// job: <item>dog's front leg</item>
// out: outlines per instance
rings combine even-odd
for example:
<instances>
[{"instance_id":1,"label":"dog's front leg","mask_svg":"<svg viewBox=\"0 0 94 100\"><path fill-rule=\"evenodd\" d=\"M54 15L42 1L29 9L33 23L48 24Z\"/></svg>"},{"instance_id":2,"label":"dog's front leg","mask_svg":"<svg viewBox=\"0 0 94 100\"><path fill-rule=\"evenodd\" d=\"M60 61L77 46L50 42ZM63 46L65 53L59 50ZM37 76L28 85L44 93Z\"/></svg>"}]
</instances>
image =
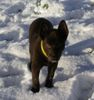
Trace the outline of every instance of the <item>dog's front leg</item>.
<instances>
[{"instance_id":1,"label":"dog's front leg","mask_svg":"<svg viewBox=\"0 0 94 100\"><path fill-rule=\"evenodd\" d=\"M54 87L53 86L53 79L55 71L57 67L57 63L49 63L48 70L48 74L46 80L46 84L44 85L48 88Z\"/></svg>"},{"instance_id":2,"label":"dog's front leg","mask_svg":"<svg viewBox=\"0 0 94 100\"><path fill-rule=\"evenodd\" d=\"M39 64L33 63L32 64L32 89L31 87L32 92L37 93L35 92L39 92L40 88L39 79L39 75L41 66L37 65Z\"/></svg>"}]
</instances>

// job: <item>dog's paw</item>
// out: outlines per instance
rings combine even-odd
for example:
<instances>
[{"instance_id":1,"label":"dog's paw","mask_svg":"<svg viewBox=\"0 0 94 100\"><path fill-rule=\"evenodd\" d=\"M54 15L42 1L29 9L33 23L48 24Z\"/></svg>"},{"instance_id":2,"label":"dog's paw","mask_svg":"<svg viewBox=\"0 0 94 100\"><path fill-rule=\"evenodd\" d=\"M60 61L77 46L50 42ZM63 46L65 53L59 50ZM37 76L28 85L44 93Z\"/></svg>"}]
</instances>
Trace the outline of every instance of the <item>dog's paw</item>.
<instances>
[{"instance_id":1,"label":"dog's paw","mask_svg":"<svg viewBox=\"0 0 94 100\"><path fill-rule=\"evenodd\" d=\"M32 87L31 90L34 94L35 93L39 92L39 90L41 89Z\"/></svg>"},{"instance_id":2,"label":"dog's paw","mask_svg":"<svg viewBox=\"0 0 94 100\"><path fill-rule=\"evenodd\" d=\"M54 87L52 82L48 81L47 81L45 85L45 87L50 88Z\"/></svg>"}]
</instances>

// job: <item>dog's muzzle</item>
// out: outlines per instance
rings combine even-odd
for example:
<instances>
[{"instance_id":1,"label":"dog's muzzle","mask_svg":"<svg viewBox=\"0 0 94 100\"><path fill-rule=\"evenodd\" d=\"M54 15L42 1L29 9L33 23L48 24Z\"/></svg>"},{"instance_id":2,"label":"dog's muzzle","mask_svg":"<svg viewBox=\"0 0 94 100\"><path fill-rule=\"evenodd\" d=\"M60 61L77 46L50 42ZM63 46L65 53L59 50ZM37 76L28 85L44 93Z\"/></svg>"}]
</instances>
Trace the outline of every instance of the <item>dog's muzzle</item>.
<instances>
[{"instance_id":1,"label":"dog's muzzle","mask_svg":"<svg viewBox=\"0 0 94 100\"><path fill-rule=\"evenodd\" d=\"M57 63L59 61L55 60L51 60L52 63Z\"/></svg>"},{"instance_id":2,"label":"dog's muzzle","mask_svg":"<svg viewBox=\"0 0 94 100\"><path fill-rule=\"evenodd\" d=\"M50 61L52 63L58 63L58 61L59 60L48 57L48 61Z\"/></svg>"}]
</instances>

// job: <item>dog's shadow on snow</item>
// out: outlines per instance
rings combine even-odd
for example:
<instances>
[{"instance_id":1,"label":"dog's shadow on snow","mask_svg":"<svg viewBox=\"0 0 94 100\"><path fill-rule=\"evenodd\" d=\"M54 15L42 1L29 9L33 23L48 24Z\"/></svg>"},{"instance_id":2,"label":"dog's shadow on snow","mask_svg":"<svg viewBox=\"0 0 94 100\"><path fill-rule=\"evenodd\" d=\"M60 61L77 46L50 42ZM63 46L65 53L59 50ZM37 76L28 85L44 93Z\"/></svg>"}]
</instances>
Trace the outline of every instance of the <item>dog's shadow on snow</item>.
<instances>
[{"instance_id":1,"label":"dog's shadow on snow","mask_svg":"<svg viewBox=\"0 0 94 100\"><path fill-rule=\"evenodd\" d=\"M67 52L67 55L80 55L84 54L89 53L92 51L93 48L94 50L94 38L91 38L80 42L67 47L66 46L65 52ZM86 48L87 49L90 48L91 50L91 51L87 50L86 52Z\"/></svg>"},{"instance_id":2,"label":"dog's shadow on snow","mask_svg":"<svg viewBox=\"0 0 94 100\"><path fill-rule=\"evenodd\" d=\"M68 79L71 78L72 76L70 76L63 73L63 71L64 69L60 67L57 67L56 71L54 76L54 80L52 81L57 82L57 81L63 81ZM45 78L42 81L44 82L41 83L41 86L44 86L45 85L45 81L47 76L47 73L48 73L47 67L43 67L41 71L40 79L42 77L42 78ZM41 76L42 75L42 76ZM43 77L44 76L44 77Z\"/></svg>"},{"instance_id":3,"label":"dog's shadow on snow","mask_svg":"<svg viewBox=\"0 0 94 100\"><path fill-rule=\"evenodd\" d=\"M90 71L93 72L94 70L94 66L92 62L89 58L86 57L84 60L85 63L86 61L86 64L82 65L84 64L79 64L77 65L77 69L75 71L73 75L67 75L63 73L64 69L62 67L58 67L56 71L57 75L56 75L54 80L55 82L60 81L68 80L68 79L73 77L75 75L86 71ZM67 54L63 55L67 57L68 56L78 56L86 54L88 54L92 55L92 53L90 52L83 52L84 50L88 48L92 48L94 51L94 38L90 38L92 39L85 40L83 41L70 46L66 47L65 52L67 52Z\"/></svg>"},{"instance_id":4,"label":"dog's shadow on snow","mask_svg":"<svg viewBox=\"0 0 94 100\"><path fill-rule=\"evenodd\" d=\"M67 80L68 79L72 77L72 76L67 75L63 73L63 70L65 69L58 67L60 68L57 68L56 72L57 74L54 79L54 82Z\"/></svg>"}]
</instances>

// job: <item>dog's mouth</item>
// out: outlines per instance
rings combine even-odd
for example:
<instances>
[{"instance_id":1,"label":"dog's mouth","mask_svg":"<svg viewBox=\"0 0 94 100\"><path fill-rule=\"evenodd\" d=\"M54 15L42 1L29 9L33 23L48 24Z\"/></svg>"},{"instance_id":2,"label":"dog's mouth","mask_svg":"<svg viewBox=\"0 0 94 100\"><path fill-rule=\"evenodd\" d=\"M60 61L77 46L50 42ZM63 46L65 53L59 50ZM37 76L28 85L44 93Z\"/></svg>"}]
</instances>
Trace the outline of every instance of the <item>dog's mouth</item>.
<instances>
[{"instance_id":1,"label":"dog's mouth","mask_svg":"<svg viewBox=\"0 0 94 100\"><path fill-rule=\"evenodd\" d=\"M52 63L57 63L59 61L55 60L51 60Z\"/></svg>"},{"instance_id":2,"label":"dog's mouth","mask_svg":"<svg viewBox=\"0 0 94 100\"><path fill-rule=\"evenodd\" d=\"M47 58L49 59L47 60L53 63L57 63L59 61L56 59Z\"/></svg>"}]
</instances>

